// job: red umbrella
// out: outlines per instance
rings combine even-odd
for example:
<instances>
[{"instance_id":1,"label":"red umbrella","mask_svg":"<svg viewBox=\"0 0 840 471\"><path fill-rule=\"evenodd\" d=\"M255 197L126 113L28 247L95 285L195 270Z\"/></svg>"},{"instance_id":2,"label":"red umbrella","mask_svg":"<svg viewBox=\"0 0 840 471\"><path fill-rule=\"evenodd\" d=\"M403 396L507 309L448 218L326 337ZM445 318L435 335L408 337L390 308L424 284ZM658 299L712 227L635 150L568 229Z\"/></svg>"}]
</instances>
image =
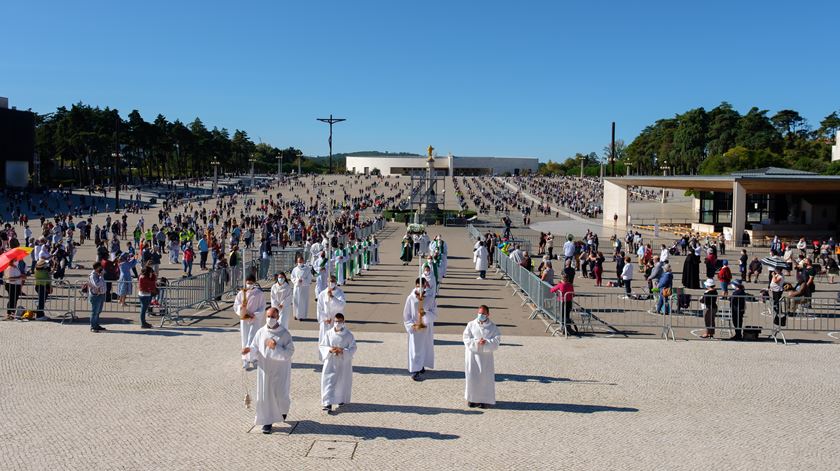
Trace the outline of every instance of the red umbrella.
<instances>
[{"instance_id":1,"label":"red umbrella","mask_svg":"<svg viewBox=\"0 0 840 471\"><path fill-rule=\"evenodd\" d=\"M4 270L11 264L22 260L32 252L33 248L27 247L17 247L0 254L0 271Z\"/></svg>"}]
</instances>

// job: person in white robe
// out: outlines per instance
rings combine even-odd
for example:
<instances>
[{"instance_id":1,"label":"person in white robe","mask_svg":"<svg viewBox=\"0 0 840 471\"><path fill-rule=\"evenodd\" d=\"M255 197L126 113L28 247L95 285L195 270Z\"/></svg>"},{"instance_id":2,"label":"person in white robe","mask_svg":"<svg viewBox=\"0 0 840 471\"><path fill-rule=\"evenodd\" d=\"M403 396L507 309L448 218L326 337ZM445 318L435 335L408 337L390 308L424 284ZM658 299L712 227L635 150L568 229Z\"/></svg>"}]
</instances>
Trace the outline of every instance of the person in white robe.
<instances>
[{"instance_id":1,"label":"person in white robe","mask_svg":"<svg viewBox=\"0 0 840 471\"><path fill-rule=\"evenodd\" d=\"M292 311L293 303L292 299L293 291L292 285L288 282L286 274L283 271L276 275L277 282L272 285L270 295L270 306L279 310L279 321L284 328L288 329L289 321L292 315Z\"/></svg>"},{"instance_id":2,"label":"person in white robe","mask_svg":"<svg viewBox=\"0 0 840 471\"><path fill-rule=\"evenodd\" d=\"M325 254L321 251L315 260L314 265L317 275L315 287L315 294L316 298L327 286L329 278L329 273L327 267L327 260Z\"/></svg>"},{"instance_id":3,"label":"person in white robe","mask_svg":"<svg viewBox=\"0 0 840 471\"><path fill-rule=\"evenodd\" d=\"M473 254L473 260L475 264L475 268L479 273L478 279L485 279L487 270L489 265L489 255L487 250L484 246L482 242L478 242L480 244Z\"/></svg>"},{"instance_id":4,"label":"person in white robe","mask_svg":"<svg viewBox=\"0 0 840 471\"><path fill-rule=\"evenodd\" d=\"M346 283L345 276L345 264L346 260L344 252L343 243L341 243L339 247L334 250L333 255L333 261L338 285L342 286Z\"/></svg>"},{"instance_id":5,"label":"person in white robe","mask_svg":"<svg viewBox=\"0 0 840 471\"><path fill-rule=\"evenodd\" d=\"M311 246L309 250L309 263L313 266L317 266L316 262L321 253L322 249L320 242L314 242Z\"/></svg>"},{"instance_id":6,"label":"person in white robe","mask_svg":"<svg viewBox=\"0 0 840 471\"><path fill-rule=\"evenodd\" d=\"M434 297L436 297L438 293L437 290L437 282L433 274L431 267L427 262L423 266L423 277L425 281L428 285L430 294Z\"/></svg>"},{"instance_id":7,"label":"person in white robe","mask_svg":"<svg viewBox=\"0 0 840 471\"><path fill-rule=\"evenodd\" d=\"M428 235L424 231L424 233L420 235L420 255L424 257L429 253L430 245L430 240Z\"/></svg>"},{"instance_id":8,"label":"person in white robe","mask_svg":"<svg viewBox=\"0 0 840 471\"><path fill-rule=\"evenodd\" d=\"M276 308L269 308L264 315L266 322L264 326L258 330L251 343L242 349L242 355L253 355L257 360L258 368L255 406L256 412L254 425L261 425L263 434L271 434L273 423L285 421L291 405L290 389L291 373L291 360L295 350L291 333L281 325L278 318L279 314Z\"/></svg>"},{"instance_id":9,"label":"person in white robe","mask_svg":"<svg viewBox=\"0 0 840 471\"><path fill-rule=\"evenodd\" d=\"M329 414L333 414L333 406L341 407L350 402L352 386L352 362L356 347L356 342L353 335L345 325L345 319L343 313L336 313L333 325L320 340L319 347L323 361L321 384L321 395L322 409Z\"/></svg>"},{"instance_id":10,"label":"person in white robe","mask_svg":"<svg viewBox=\"0 0 840 471\"><path fill-rule=\"evenodd\" d=\"M446 273L448 262L447 256L448 248L445 242L440 234L435 237L434 246L433 251L436 251L439 257L439 265L438 269L439 273L439 278L444 278L446 275Z\"/></svg>"},{"instance_id":11,"label":"person in white robe","mask_svg":"<svg viewBox=\"0 0 840 471\"><path fill-rule=\"evenodd\" d=\"M486 305L481 305L476 318L468 323L463 334L463 340L465 347L465 376L466 380L465 397L469 407L485 408L496 403L495 396L495 380L494 353L500 345L501 337L498 327L489 319L490 311Z\"/></svg>"},{"instance_id":12,"label":"person in white robe","mask_svg":"<svg viewBox=\"0 0 840 471\"><path fill-rule=\"evenodd\" d=\"M246 284L244 289L240 290L235 297L233 307L234 311L240 319L241 344L243 348L247 347L253 339L256 333L262 326L265 322L264 314L265 306L265 300L264 295L261 289L256 283L256 276L252 274L246 278ZM243 368L247 369L253 367L251 363L257 360L253 355L242 354Z\"/></svg>"},{"instance_id":13,"label":"person in white robe","mask_svg":"<svg viewBox=\"0 0 840 471\"><path fill-rule=\"evenodd\" d=\"M317 319L319 323L319 342L322 340L326 332L332 328L335 314L343 312L346 305L346 298L342 289L337 286L335 275L331 277L327 288L318 295L317 306ZM319 360L323 361L324 359L319 350Z\"/></svg>"},{"instance_id":14,"label":"person in white robe","mask_svg":"<svg viewBox=\"0 0 840 471\"><path fill-rule=\"evenodd\" d=\"M433 294L424 279L417 277L414 290L408 295L405 303L403 317L405 328L408 334L408 367L409 373L414 381L422 381L425 368L434 368L434 322L436 318L436 307ZM419 308L421 279L423 283L424 292L423 307L424 315L421 316Z\"/></svg>"},{"instance_id":15,"label":"person in white robe","mask_svg":"<svg viewBox=\"0 0 840 471\"><path fill-rule=\"evenodd\" d=\"M291 280L293 287L293 311L295 320L302 320L307 318L310 295L310 291L312 279L312 271L311 267L305 264L303 257L298 257L297 266L291 271Z\"/></svg>"}]
</instances>

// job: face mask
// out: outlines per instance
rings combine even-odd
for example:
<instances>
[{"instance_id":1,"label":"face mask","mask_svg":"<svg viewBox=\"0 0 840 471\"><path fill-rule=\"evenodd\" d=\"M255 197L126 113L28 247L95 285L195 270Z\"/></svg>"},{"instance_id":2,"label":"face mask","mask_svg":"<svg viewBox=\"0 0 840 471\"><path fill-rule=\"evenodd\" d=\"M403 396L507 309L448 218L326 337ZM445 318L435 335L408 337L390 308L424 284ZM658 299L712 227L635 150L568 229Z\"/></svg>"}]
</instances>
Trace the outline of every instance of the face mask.
<instances>
[{"instance_id":1,"label":"face mask","mask_svg":"<svg viewBox=\"0 0 840 471\"><path fill-rule=\"evenodd\" d=\"M424 273L425 275L429 275L430 273L430 271L429 270L425 270Z\"/></svg>"},{"instance_id":2,"label":"face mask","mask_svg":"<svg viewBox=\"0 0 840 471\"><path fill-rule=\"evenodd\" d=\"M335 326L336 331L342 331L344 328L344 322L337 322L336 321Z\"/></svg>"},{"instance_id":3,"label":"face mask","mask_svg":"<svg viewBox=\"0 0 840 471\"><path fill-rule=\"evenodd\" d=\"M266 323L269 328L273 329L277 327L279 323L278 324L278 319L273 317L269 317L266 319Z\"/></svg>"},{"instance_id":4,"label":"face mask","mask_svg":"<svg viewBox=\"0 0 840 471\"><path fill-rule=\"evenodd\" d=\"M482 314L478 313L480 314L477 314L477 319L481 322L486 322L488 318L486 315Z\"/></svg>"},{"instance_id":5,"label":"face mask","mask_svg":"<svg viewBox=\"0 0 840 471\"><path fill-rule=\"evenodd\" d=\"M298 263L298 267L302 268L304 265L302 262L300 263Z\"/></svg>"},{"instance_id":6,"label":"face mask","mask_svg":"<svg viewBox=\"0 0 840 471\"><path fill-rule=\"evenodd\" d=\"M283 277L278 277L277 279L278 283L285 283L286 279Z\"/></svg>"},{"instance_id":7,"label":"face mask","mask_svg":"<svg viewBox=\"0 0 840 471\"><path fill-rule=\"evenodd\" d=\"M250 283L246 283L246 288L248 289L252 289L254 286L254 284L249 282Z\"/></svg>"},{"instance_id":8,"label":"face mask","mask_svg":"<svg viewBox=\"0 0 840 471\"><path fill-rule=\"evenodd\" d=\"M329 283L329 288L331 289L335 289L336 287L336 283L331 283L333 282Z\"/></svg>"}]
</instances>

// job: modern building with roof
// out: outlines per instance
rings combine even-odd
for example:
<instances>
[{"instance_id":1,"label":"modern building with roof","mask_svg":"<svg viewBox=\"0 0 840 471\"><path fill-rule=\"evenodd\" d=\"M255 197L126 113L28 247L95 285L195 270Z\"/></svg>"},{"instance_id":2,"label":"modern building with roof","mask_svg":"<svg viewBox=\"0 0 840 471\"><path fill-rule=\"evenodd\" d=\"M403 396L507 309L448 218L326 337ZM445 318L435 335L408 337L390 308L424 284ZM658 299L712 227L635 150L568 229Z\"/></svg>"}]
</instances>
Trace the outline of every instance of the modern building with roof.
<instances>
[{"instance_id":1,"label":"modern building with roof","mask_svg":"<svg viewBox=\"0 0 840 471\"><path fill-rule=\"evenodd\" d=\"M737 245L741 245L744 232L753 240L775 235L790 237L823 237L837 234L840 215L840 176L825 176L797 170L770 167L716 176L683 175L675 176L629 176L604 179L604 224L625 228L632 224L632 215L629 210L628 186L694 191L696 195L695 206L696 222L691 225L693 229L705 232L722 232Z\"/></svg>"},{"instance_id":2,"label":"modern building with roof","mask_svg":"<svg viewBox=\"0 0 840 471\"><path fill-rule=\"evenodd\" d=\"M436 173L447 176L470 175L517 175L538 170L539 162L537 158L517 157L466 157L449 155L435 157L434 166ZM427 169L426 156L347 156L345 165L348 172L359 174L369 174L376 168L384 175L407 175Z\"/></svg>"}]
</instances>

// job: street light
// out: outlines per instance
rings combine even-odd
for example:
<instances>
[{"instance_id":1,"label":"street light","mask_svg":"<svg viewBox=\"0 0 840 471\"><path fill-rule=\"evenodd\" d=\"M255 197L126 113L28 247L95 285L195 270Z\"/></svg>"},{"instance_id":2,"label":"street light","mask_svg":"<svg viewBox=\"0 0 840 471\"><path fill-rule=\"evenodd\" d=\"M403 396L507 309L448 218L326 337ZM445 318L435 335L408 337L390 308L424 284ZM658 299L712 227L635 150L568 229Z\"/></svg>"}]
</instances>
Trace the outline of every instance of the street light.
<instances>
[{"instance_id":1,"label":"street light","mask_svg":"<svg viewBox=\"0 0 840 471\"><path fill-rule=\"evenodd\" d=\"M256 154L251 154L251 159L250 157L249 161L251 164L250 173L251 171L251 187L255 186L254 185L254 164L256 161Z\"/></svg>"},{"instance_id":2,"label":"street light","mask_svg":"<svg viewBox=\"0 0 840 471\"><path fill-rule=\"evenodd\" d=\"M218 195L218 167L220 163L215 155L210 163L214 168L214 173L213 192L213 196L215 199Z\"/></svg>"},{"instance_id":3,"label":"street light","mask_svg":"<svg viewBox=\"0 0 840 471\"><path fill-rule=\"evenodd\" d=\"M662 164L659 169L663 171L663 176L667 177L668 175L668 170L670 170L670 168L667 161L663 160ZM666 201L666 192L664 186L662 189L661 199L661 203L665 203Z\"/></svg>"},{"instance_id":4,"label":"street light","mask_svg":"<svg viewBox=\"0 0 840 471\"><path fill-rule=\"evenodd\" d=\"M112 152L111 156L114 160L115 188L115 213L119 213L120 198L119 197L119 171L120 165L119 165L122 153L118 152Z\"/></svg>"},{"instance_id":5,"label":"street light","mask_svg":"<svg viewBox=\"0 0 840 471\"><path fill-rule=\"evenodd\" d=\"M629 176L630 174L630 168L632 167L633 163L629 161L625 161L624 164L626 167L626 176Z\"/></svg>"}]
</instances>

